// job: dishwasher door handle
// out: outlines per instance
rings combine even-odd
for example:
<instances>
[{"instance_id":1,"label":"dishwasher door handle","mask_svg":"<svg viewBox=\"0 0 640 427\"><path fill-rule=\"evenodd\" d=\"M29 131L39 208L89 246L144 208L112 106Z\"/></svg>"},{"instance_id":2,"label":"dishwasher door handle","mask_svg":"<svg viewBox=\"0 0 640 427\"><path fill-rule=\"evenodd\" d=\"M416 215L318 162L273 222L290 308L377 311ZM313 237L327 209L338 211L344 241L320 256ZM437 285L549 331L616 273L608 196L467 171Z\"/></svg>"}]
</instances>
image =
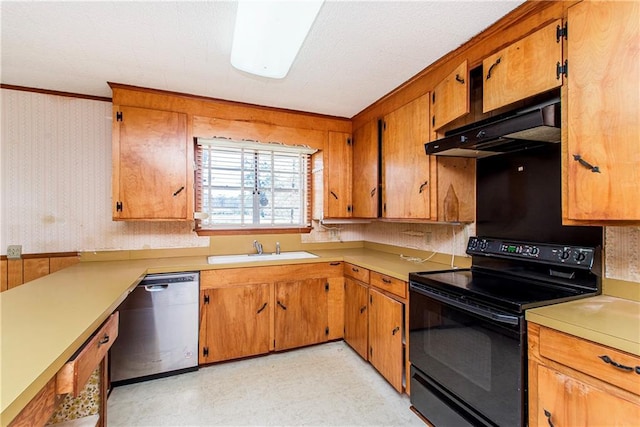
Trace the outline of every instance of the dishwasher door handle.
<instances>
[{"instance_id":1,"label":"dishwasher door handle","mask_svg":"<svg viewBox=\"0 0 640 427\"><path fill-rule=\"evenodd\" d=\"M151 292L160 292L165 290L168 289L169 285L167 284L162 284L158 285L145 285L144 287L146 291Z\"/></svg>"}]
</instances>

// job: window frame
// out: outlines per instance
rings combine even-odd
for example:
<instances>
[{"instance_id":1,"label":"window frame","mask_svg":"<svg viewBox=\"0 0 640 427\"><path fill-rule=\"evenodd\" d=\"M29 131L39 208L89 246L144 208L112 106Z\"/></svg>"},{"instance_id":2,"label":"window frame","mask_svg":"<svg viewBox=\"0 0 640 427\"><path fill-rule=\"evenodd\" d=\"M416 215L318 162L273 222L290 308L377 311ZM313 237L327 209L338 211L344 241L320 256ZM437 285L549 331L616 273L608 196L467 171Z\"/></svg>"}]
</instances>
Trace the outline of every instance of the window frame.
<instances>
[{"instance_id":1,"label":"window frame","mask_svg":"<svg viewBox=\"0 0 640 427\"><path fill-rule=\"evenodd\" d=\"M241 141L217 137L212 138L195 138L194 149L194 174L195 232L199 235L265 234L280 233L309 233L312 229L311 223L312 219L312 169L311 160L312 156L317 150L306 146L298 145L287 145L279 143L267 143L245 140ZM203 226L202 222L209 215L203 211L204 173L208 168L203 165L205 147L210 150L214 145L224 151L225 148L233 150L244 150L249 153L268 152L277 154L284 153L301 155L302 176L298 175L301 179L301 204L300 223L289 225L275 223L260 225L254 223L236 224L219 224ZM254 195L254 202L248 207L254 210L256 197ZM275 171L270 169L272 179ZM241 164L240 171L244 170Z\"/></svg>"}]
</instances>

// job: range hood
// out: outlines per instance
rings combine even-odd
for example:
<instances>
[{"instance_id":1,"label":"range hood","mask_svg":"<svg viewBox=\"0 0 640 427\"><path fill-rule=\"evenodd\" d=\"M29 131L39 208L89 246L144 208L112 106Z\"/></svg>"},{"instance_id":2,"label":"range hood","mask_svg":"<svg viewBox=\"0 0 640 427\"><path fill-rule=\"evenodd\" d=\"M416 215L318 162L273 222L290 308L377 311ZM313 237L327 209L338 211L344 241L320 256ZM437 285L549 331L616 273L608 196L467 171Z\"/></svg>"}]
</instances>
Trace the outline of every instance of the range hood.
<instances>
[{"instance_id":1,"label":"range hood","mask_svg":"<svg viewBox=\"0 0 640 427\"><path fill-rule=\"evenodd\" d=\"M560 119L560 102L556 100L545 104L505 114L453 130L445 133L445 137L436 141L425 144L426 155L439 155L444 156L481 158L504 153L530 149L549 143L559 143L561 139Z\"/></svg>"}]
</instances>

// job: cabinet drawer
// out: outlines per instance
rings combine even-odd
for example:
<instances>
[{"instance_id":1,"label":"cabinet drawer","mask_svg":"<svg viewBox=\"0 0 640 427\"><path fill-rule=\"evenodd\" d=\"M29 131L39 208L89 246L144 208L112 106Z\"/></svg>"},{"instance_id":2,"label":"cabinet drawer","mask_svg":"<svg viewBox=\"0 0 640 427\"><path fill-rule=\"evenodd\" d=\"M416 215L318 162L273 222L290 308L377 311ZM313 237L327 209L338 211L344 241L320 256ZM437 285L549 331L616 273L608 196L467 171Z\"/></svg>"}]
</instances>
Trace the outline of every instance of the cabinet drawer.
<instances>
[{"instance_id":1,"label":"cabinet drawer","mask_svg":"<svg viewBox=\"0 0 640 427\"><path fill-rule=\"evenodd\" d=\"M640 357L599 344L571 336L542 326L540 332L540 355L596 378L636 394L640 396Z\"/></svg>"},{"instance_id":2,"label":"cabinet drawer","mask_svg":"<svg viewBox=\"0 0 640 427\"><path fill-rule=\"evenodd\" d=\"M371 272L370 277L370 285L374 286L385 291L389 292L402 298L406 298L407 286L406 282L392 277L375 272Z\"/></svg>"},{"instance_id":3,"label":"cabinet drawer","mask_svg":"<svg viewBox=\"0 0 640 427\"><path fill-rule=\"evenodd\" d=\"M56 390L57 394L61 394L72 393L75 397L82 390L91 375L100 362L104 357L118 335L118 325L119 313L115 312L102 326L85 344L74 356L70 361L65 364L57 374L56 379Z\"/></svg>"},{"instance_id":4,"label":"cabinet drawer","mask_svg":"<svg viewBox=\"0 0 640 427\"><path fill-rule=\"evenodd\" d=\"M369 284L370 272L368 269L357 266L349 263L344 263L344 275L353 278L357 280Z\"/></svg>"}]
</instances>

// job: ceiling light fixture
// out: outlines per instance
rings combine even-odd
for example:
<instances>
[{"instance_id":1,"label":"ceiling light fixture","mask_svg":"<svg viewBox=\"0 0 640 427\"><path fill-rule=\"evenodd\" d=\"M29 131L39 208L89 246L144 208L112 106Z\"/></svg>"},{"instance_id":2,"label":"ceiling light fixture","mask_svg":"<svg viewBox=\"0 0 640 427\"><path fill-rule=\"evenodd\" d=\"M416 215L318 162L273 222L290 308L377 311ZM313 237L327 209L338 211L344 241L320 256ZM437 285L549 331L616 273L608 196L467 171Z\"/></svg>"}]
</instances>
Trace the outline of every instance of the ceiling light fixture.
<instances>
[{"instance_id":1,"label":"ceiling light fixture","mask_svg":"<svg viewBox=\"0 0 640 427\"><path fill-rule=\"evenodd\" d=\"M323 0L293 1L268 1L239 1L238 6L231 55L231 64L239 70L265 77L280 79L286 76L322 5Z\"/></svg>"}]
</instances>

